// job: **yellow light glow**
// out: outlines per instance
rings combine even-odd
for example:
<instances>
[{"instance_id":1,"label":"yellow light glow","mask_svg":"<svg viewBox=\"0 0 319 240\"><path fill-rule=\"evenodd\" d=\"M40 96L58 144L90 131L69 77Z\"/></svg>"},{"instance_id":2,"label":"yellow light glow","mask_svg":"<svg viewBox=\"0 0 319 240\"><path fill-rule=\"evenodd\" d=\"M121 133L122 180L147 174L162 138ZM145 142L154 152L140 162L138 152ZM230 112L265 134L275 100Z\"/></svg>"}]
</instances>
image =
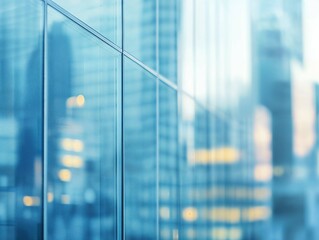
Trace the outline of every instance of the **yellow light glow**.
<instances>
[{"instance_id":1,"label":"yellow light glow","mask_svg":"<svg viewBox=\"0 0 319 240\"><path fill-rule=\"evenodd\" d=\"M259 221L264 220L269 218L271 214L271 211L269 207L265 206L257 206L255 207L254 207L243 209L242 217L244 221L248 221L250 222L255 221Z\"/></svg>"},{"instance_id":2,"label":"yellow light glow","mask_svg":"<svg viewBox=\"0 0 319 240\"><path fill-rule=\"evenodd\" d=\"M213 239L222 240L223 240L227 239L228 235L227 229L223 227L217 227L212 230L212 234L211 234Z\"/></svg>"},{"instance_id":3,"label":"yellow light glow","mask_svg":"<svg viewBox=\"0 0 319 240\"><path fill-rule=\"evenodd\" d=\"M170 217L170 209L167 207L161 207L160 210L160 217L163 219L168 220Z\"/></svg>"},{"instance_id":4,"label":"yellow light glow","mask_svg":"<svg viewBox=\"0 0 319 240\"><path fill-rule=\"evenodd\" d=\"M48 192L47 197L48 202L53 202L54 198L54 196L52 192Z\"/></svg>"},{"instance_id":5,"label":"yellow light glow","mask_svg":"<svg viewBox=\"0 0 319 240\"><path fill-rule=\"evenodd\" d=\"M76 100L77 106L82 107L84 106L85 102L85 97L82 95L78 95L76 98Z\"/></svg>"},{"instance_id":6,"label":"yellow light glow","mask_svg":"<svg viewBox=\"0 0 319 240\"><path fill-rule=\"evenodd\" d=\"M233 164L239 161L240 159L240 153L237 149L230 147L220 147L222 148L210 149L212 150L203 149L192 151L188 153L188 161L192 164Z\"/></svg>"},{"instance_id":7,"label":"yellow light glow","mask_svg":"<svg viewBox=\"0 0 319 240\"><path fill-rule=\"evenodd\" d=\"M183 219L186 221L191 222L195 221L197 219L198 215L197 209L192 207L187 207L189 208L185 208L183 211L182 216L183 214Z\"/></svg>"},{"instance_id":8,"label":"yellow light glow","mask_svg":"<svg viewBox=\"0 0 319 240\"><path fill-rule=\"evenodd\" d=\"M23 202L25 206L32 206L33 204L33 202L32 197L28 196L26 196L23 198Z\"/></svg>"},{"instance_id":9,"label":"yellow light glow","mask_svg":"<svg viewBox=\"0 0 319 240\"><path fill-rule=\"evenodd\" d=\"M71 174L70 170L66 169L63 169L59 171L58 175L60 180L66 182L70 181L72 176L72 172Z\"/></svg>"},{"instance_id":10,"label":"yellow light glow","mask_svg":"<svg viewBox=\"0 0 319 240\"><path fill-rule=\"evenodd\" d=\"M229 228L223 227L216 227L215 229L214 227L211 233L212 238L218 240L227 240L225 239L233 240L237 240L241 239L242 235L242 230L239 228L233 227Z\"/></svg>"},{"instance_id":11,"label":"yellow light glow","mask_svg":"<svg viewBox=\"0 0 319 240\"><path fill-rule=\"evenodd\" d=\"M23 200L24 205L28 207L33 206L39 206L40 204L40 199L39 197L31 196L25 196L24 195Z\"/></svg>"},{"instance_id":12,"label":"yellow light glow","mask_svg":"<svg viewBox=\"0 0 319 240\"><path fill-rule=\"evenodd\" d=\"M240 221L241 213L239 208L235 208L219 207L215 207L217 208L213 208L210 212L210 219L214 222L221 222L236 223Z\"/></svg>"},{"instance_id":13,"label":"yellow light glow","mask_svg":"<svg viewBox=\"0 0 319 240\"><path fill-rule=\"evenodd\" d=\"M68 151L72 151L73 146L72 141L72 139L71 139L66 138L62 140L61 143L61 144L63 148L64 149Z\"/></svg>"},{"instance_id":14,"label":"yellow light glow","mask_svg":"<svg viewBox=\"0 0 319 240\"><path fill-rule=\"evenodd\" d=\"M272 177L272 169L271 165L267 164L262 164L264 165L259 165L255 166L254 171L254 178L256 181L265 182L270 181Z\"/></svg>"},{"instance_id":15,"label":"yellow light glow","mask_svg":"<svg viewBox=\"0 0 319 240\"><path fill-rule=\"evenodd\" d=\"M83 149L83 142L80 140L75 140L77 139L73 140L73 150L76 152L81 152Z\"/></svg>"},{"instance_id":16,"label":"yellow light glow","mask_svg":"<svg viewBox=\"0 0 319 240\"><path fill-rule=\"evenodd\" d=\"M84 167L83 166L83 161L81 157L72 155L64 155L61 160L62 164L67 167L78 168Z\"/></svg>"},{"instance_id":17,"label":"yellow light glow","mask_svg":"<svg viewBox=\"0 0 319 240\"><path fill-rule=\"evenodd\" d=\"M70 204L70 196L66 194L65 194L61 196L61 202L64 204Z\"/></svg>"},{"instance_id":18,"label":"yellow light glow","mask_svg":"<svg viewBox=\"0 0 319 240\"><path fill-rule=\"evenodd\" d=\"M231 199L241 199L254 200L252 199L259 200L266 200L270 198L271 196L271 192L269 188L265 187L248 188L244 187L236 187L232 188L232 187L227 188L223 187L215 186L211 188L208 191L207 197L212 200L215 199L226 199L224 198Z\"/></svg>"},{"instance_id":19,"label":"yellow light glow","mask_svg":"<svg viewBox=\"0 0 319 240\"><path fill-rule=\"evenodd\" d=\"M63 138L61 142L61 145L64 150L69 151L79 152L83 151L84 147L83 141L78 139Z\"/></svg>"},{"instance_id":20,"label":"yellow light glow","mask_svg":"<svg viewBox=\"0 0 319 240\"><path fill-rule=\"evenodd\" d=\"M80 94L81 95L69 97L66 102L66 106L69 108L80 108L84 106L85 104L85 99L84 95Z\"/></svg>"}]
</instances>

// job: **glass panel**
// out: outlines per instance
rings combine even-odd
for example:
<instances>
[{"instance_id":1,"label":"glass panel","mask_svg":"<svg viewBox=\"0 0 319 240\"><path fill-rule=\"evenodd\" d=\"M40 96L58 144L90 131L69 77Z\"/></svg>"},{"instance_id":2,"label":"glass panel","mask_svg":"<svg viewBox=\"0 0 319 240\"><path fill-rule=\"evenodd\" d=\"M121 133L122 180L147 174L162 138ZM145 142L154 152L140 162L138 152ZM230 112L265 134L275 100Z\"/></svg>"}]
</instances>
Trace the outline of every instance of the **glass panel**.
<instances>
[{"instance_id":1,"label":"glass panel","mask_svg":"<svg viewBox=\"0 0 319 240\"><path fill-rule=\"evenodd\" d=\"M121 44L121 0L91 0L87 1L79 0L53 0L60 5L72 14L103 35L112 41L116 44L120 46Z\"/></svg>"},{"instance_id":2,"label":"glass panel","mask_svg":"<svg viewBox=\"0 0 319 240\"><path fill-rule=\"evenodd\" d=\"M124 50L129 53L148 66L154 69L156 68L156 0L124 0Z\"/></svg>"},{"instance_id":3,"label":"glass panel","mask_svg":"<svg viewBox=\"0 0 319 240\"><path fill-rule=\"evenodd\" d=\"M178 40L177 42L179 31L179 13L180 9L178 0L159 0L159 7L158 14L159 12L158 20L159 18L158 28L159 60L159 73L175 83L177 81L178 47Z\"/></svg>"},{"instance_id":4,"label":"glass panel","mask_svg":"<svg viewBox=\"0 0 319 240\"><path fill-rule=\"evenodd\" d=\"M318 194L318 142L317 138L318 132L318 82L319 76L317 64L319 55L318 42L319 32L316 26L319 22L318 15L319 5L317 1L295 1L269 2L260 0L252 4L253 16L252 40L254 62L255 66L253 70L255 78L258 83L257 89L259 102L268 113L270 134L269 135L272 152L272 188L273 192L272 199L272 234L279 239L306 239L313 240L319 238L318 226L319 222L317 217L319 201ZM257 140L262 137L259 132ZM261 119L257 123L262 124Z\"/></svg>"},{"instance_id":5,"label":"glass panel","mask_svg":"<svg viewBox=\"0 0 319 240\"><path fill-rule=\"evenodd\" d=\"M0 19L0 94L1 98L0 105L0 233L1 239L24 239L29 240L40 239L42 228L41 215L42 158L43 146L42 142L43 100L42 96L43 66L43 35L43 4L39 1L25 1L5 0L1 2Z\"/></svg>"},{"instance_id":6,"label":"glass panel","mask_svg":"<svg viewBox=\"0 0 319 240\"><path fill-rule=\"evenodd\" d=\"M177 91L172 89L163 83L160 83L159 90L159 210L158 214L159 220L159 229L160 239L175 239L178 232L178 217L179 213L178 200L178 175L178 123L177 100Z\"/></svg>"},{"instance_id":7,"label":"glass panel","mask_svg":"<svg viewBox=\"0 0 319 240\"><path fill-rule=\"evenodd\" d=\"M195 82L194 79L195 75L195 71L194 40L194 0L182 0L180 6L179 40L179 44L178 49L179 49L178 58L178 69L179 73L178 74L179 78L178 80L183 90L193 95L194 93L194 86Z\"/></svg>"},{"instance_id":8,"label":"glass panel","mask_svg":"<svg viewBox=\"0 0 319 240\"><path fill-rule=\"evenodd\" d=\"M186 96L181 96L180 133L180 143L179 147L180 153L180 160L179 164L180 176L179 182L180 214L179 218L180 220L180 227L178 235L180 239L196 239L196 234L198 233L196 227L198 222L199 212L199 207L196 201L196 196L194 193L194 189L199 189L196 181L196 177L197 177L194 163L195 141L195 105L194 100Z\"/></svg>"},{"instance_id":9,"label":"glass panel","mask_svg":"<svg viewBox=\"0 0 319 240\"><path fill-rule=\"evenodd\" d=\"M125 59L124 70L124 146L124 151L125 204L125 237L129 240L147 240L156 239L157 231L157 173L156 150L156 78L134 63L129 60Z\"/></svg>"},{"instance_id":10,"label":"glass panel","mask_svg":"<svg viewBox=\"0 0 319 240\"><path fill-rule=\"evenodd\" d=\"M114 239L116 232L116 185L115 172L116 150L116 82L120 80L120 54L91 36L85 31L50 8L48 14L49 19L48 48L48 153L48 235L50 239Z\"/></svg>"}]
</instances>

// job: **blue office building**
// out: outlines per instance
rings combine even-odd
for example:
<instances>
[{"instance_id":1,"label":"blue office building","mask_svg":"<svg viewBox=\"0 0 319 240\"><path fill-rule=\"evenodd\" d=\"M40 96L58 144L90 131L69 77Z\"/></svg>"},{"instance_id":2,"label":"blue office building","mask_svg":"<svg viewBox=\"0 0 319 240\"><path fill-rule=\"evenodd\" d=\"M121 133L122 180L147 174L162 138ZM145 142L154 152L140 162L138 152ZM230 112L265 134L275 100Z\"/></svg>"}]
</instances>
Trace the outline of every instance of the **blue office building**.
<instances>
[{"instance_id":1,"label":"blue office building","mask_svg":"<svg viewBox=\"0 0 319 240\"><path fill-rule=\"evenodd\" d=\"M0 11L0 239L9 240L89 240L111 239L148 240L315 240L319 237L318 205L318 145L319 73L317 65L319 58L318 1L314 0L106 0L24 0L2 0Z\"/></svg>"}]
</instances>

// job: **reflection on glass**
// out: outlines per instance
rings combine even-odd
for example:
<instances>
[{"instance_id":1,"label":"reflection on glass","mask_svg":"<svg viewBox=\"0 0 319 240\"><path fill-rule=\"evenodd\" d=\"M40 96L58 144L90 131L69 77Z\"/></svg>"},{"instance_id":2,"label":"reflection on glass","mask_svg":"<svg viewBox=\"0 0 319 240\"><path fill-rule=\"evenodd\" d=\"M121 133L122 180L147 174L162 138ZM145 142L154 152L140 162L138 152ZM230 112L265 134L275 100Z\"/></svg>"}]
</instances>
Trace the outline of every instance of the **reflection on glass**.
<instances>
[{"instance_id":1,"label":"reflection on glass","mask_svg":"<svg viewBox=\"0 0 319 240\"><path fill-rule=\"evenodd\" d=\"M191 239L198 238L198 231L203 229L197 228L199 219L202 217L199 215L200 211L198 201L196 198L196 194L194 194L195 189L199 189L201 188L197 185L196 176L198 172L195 170L194 166L195 159L191 156L194 156L195 150L195 129L194 125L195 117L195 105L194 100L185 96L181 96L180 134L180 150L179 173L180 177L179 181L180 215L180 227L178 235L182 239ZM199 226L203 228L203 225Z\"/></svg>"},{"instance_id":2,"label":"reflection on glass","mask_svg":"<svg viewBox=\"0 0 319 240\"><path fill-rule=\"evenodd\" d=\"M114 239L116 231L115 165L116 153L115 135L116 131L116 102L116 84L120 75L120 54L92 37L85 31L50 8L49 14L48 57L48 167L48 233L49 239Z\"/></svg>"},{"instance_id":3,"label":"reflection on glass","mask_svg":"<svg viewBox=\"0 0 319 240\"><path fill-rule=\"evenodd\" d=\"M177 92L166 85L160 82L159 89L159 163L159 190L158 194L159 202L158 216L159 220L159 231L160 239L174 239L174 237L178 232L179 207L178 202L178 184L179 180L178 173L178 120L177 97Z\"/></svg>"},{"instance_id":4,"label":"reflection on glass","mask_svg":"<svg viewBox=\"0 0 319 240\"><path fill-rule=\"evenodd\" d=\"M39 1L18 1L6 0L1 2L0 19L0 94L1 98L0 105L0 238L9 240L18 239L32 240L40 238L42 224L41 219L42 214L41 207L42 163L42 107L42 72L43 66L42 57L43 53L42 32L43 28L42 19L43 15L42 8L43 4Z\"/></svg>"},{"instance_id":5,"label":"reflection on glass","mask_svg":"<svg viewBox=\"0 0 319 240\"><path fill-rule=\"evenodd\" d=\"M124 37L124 50L145 64L154 69L156 68L156 29L156 0L125 0L123 1Z\"/></svg>"},{"instance_id":6,"label":"reflection on glass","mask_svg":"<svg viewBox=\"0 0 319 240\"><path fill-rule=\"evenodd\" d=\"M119 45L121 44L121 1L117 0L91 0L87 1L77 0L66 0L68 1L60 0L53 0L60 5L72 14L73 14L82 21L86 24L93 28L97 31L116 44Z\"/></svg>"},{"instance_id":7,"label":"reflection on glass","mask_svg":"<svg viewBox=\"0 0 319 240\"><path fill-rule=\"evenodd\" d=\"M147 240L156 239L157 231L157 172L156 149L156 78L134 63L129 60L125 59L124 66L124 144L124 174L125 178L124 187L125 208L124 206L125 222L125 237L129 240Z\"/></svg>"},{"instance_id":8,"label":"reflection on glass","mask_svg":"<svg viewBox=\"0 0 319 240\"><path fill-rule=\"evenodd\" d=\"M73 239L115 239L120 231L127 240L179 239L246 240L319 240L319 187L318 115L319 109L319 0L313 0L200 0L90 0L48 1L47 15L42 13L44 0L2 0L0 12L0 239L41 239L46 228L48 239L66 240ZM79 27L85 23L120 46L124 31L124 50L117 52L94 37L94 33ZM47 205L41 203L42 174L48 178ZM157 73L175 84L178 79L178 89L156 78ZM44 16L48 17L47 37L42 35ZM43 173L42 155L47 155L48 171ZM75 15L71 20L62 15L67 11ZM116 159L123 162L123 169L117 168ZM146 71L147 66L156 72L155 76ZM116 196L123 192L123 204ZM48 226L40 220L47 215ZM46 48L42 49L44 36L47 41ZM121 138L123 127L123 146L119 145ZM43 118L44 113L48 113L47 123ZM43 142L49 148L44 153ZM123 86L123 94L116 91ZM58 14L53 9L60 5ZM125 60L122 72L122 56Z\"/></svg>"},{"instance_id":9,"label":"reflection on glass","mask_svg":"<svg viewBox=\"0 0 319 240\"><path fill-rule=\"evenodd\" d=\"M158 9L158 43L159 73L175 83L177 80L177 75L178 45L178 36L179 32L178 28L179 20L178 22L179 14L179 0L161 0L157 3L159 4Z\"/></svg>"}]
</instances>

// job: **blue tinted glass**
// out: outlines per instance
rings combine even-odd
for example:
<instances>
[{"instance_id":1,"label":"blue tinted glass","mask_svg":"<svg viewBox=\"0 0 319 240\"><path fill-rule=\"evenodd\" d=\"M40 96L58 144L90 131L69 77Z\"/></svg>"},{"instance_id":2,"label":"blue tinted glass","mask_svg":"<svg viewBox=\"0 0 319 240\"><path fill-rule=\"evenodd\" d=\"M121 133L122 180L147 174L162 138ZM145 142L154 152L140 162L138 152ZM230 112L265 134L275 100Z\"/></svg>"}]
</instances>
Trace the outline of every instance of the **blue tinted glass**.
<instances>
[{"instance_id":1,"label":"blue tinted glass","mask_svg":"<svg viewBox=\"0 0 319 240\"><path fill-rule=\"evenodd\" d=\"M159 73L175 83L177 81L178 59L178 47L179 25L180 8L178 0L159 0L158 19L158 32L159 66Z\"/></svg>"},{"instance_id":2,"label":"blue tinted glass","mask_svg":"<svg viewBox=\"0 0 319 240\"><path fill-rule=\"evenodd\" d=\"M49 12L48 45L48 167L48 234L50 239L114 239L116 231L116 200L115 196L116 190L115 170L116 152L116 101L116 83L119 79L121 71L120 66L120 54L91 36L84 30L50 8Z\"/></svg>"},{"instance_id":3,"label":"blue tinted glass","mask_svg":"<svg viewBox=\"0 0 319 240\"><path fill-rule=\"evenodd\" d=\"M179 42L178 49L178 74L179 78L178 81L181 86L183 90L193 95L194 93L194 86L195 68L194 63L195 65L194 50L194 29L195 31L194 24L195 19L194 14L194 0L185 0L181 1L179 9L179 26L178 33L179 39L178 44Z\"/></svg>"},{"instance_id":4,"label":"blue tinted glass","mask_svg":"<svg viewBox=\"0 0 319 240\"><path fill-rule=\"evenodd\" d=\"M205 206L206 195L205 174L205 169L197 157L199 155L196 151L202 154L203 150L197 149L197 144L196 140L200 140L196 136L196 128L195 124L196 118L196 112L195 101L187 96L181 96L180 127L180 141L179 150L180 154L179 167L179 184L180 222L179 237L182 239L205 239L205 226L204 216L205 212L202 211Z\"/></svg>"},{"instance_id":5,"label":"blue tinted glass","mask_svg":"<svg viewBox=\"0 0 319 240\"><path fill-rule=\"evenodd\" d=\"M157 172L156 149L156 78L134 63L129 60L125 59L124 66L124 95L123 97L124 103L124 172L125 183L124 191L125 205L124 209L125 219L125 237L130 240L141 239L156 239L157 229Z\"/></svg>"},{"instance_id":6,"label":"blue tinted glass","mask_svg":"<svg viewBox=\"0 0 319 240\"><path fill-rule=\"evenodd\" d=\"M178 231L178 217L179 213L178 196L179 189L178 188L179 179L178 170L178 120L177 97L177 91L172 89L163 83L160 83L159 88L159 196L159 209L158 213L159 221L159 229L160 239L174 239Z\"/></svg>"},{"instance_id":7,"label":"blue tinted glass","mask_svg":"<svg viewBox=\"0 0 319 240\"><path fill-rule=\"evenodd\" d=\"M39 1L18 1L6 0L1 2L0 19L0 94L1 98L0 105L0 238L9 240L18 239L24 239L28 240L41 238L42 224L41 198L42 176L42 153L43 149L42 138L43 93L42 89L43 75L43 39L43 26L42 22L43 16L43 4Z\"/></svg>"},{"instance_id":8,"label":"blue tinted glass","mask_svg":"<svg viewBox=\"0 0 319 240\"><path fill-rule=\"evenodd\" d=\"M121 0L91 0L87 1L77 0L53 0L58 4L85 23L115 43L121 46Z\"/></svg>"},{"instance_id":9,"label":"blue tinted glass","mask_svg":"<svg viewBox=\"0 0 319 240\"><path fill-rule=\"evenodd\" d=\"M154 69L156 68L156 0L124 0L123 7L124 17L123 15L124 23L124 50L145 64Z\"/></svg>"}]
</instances>

